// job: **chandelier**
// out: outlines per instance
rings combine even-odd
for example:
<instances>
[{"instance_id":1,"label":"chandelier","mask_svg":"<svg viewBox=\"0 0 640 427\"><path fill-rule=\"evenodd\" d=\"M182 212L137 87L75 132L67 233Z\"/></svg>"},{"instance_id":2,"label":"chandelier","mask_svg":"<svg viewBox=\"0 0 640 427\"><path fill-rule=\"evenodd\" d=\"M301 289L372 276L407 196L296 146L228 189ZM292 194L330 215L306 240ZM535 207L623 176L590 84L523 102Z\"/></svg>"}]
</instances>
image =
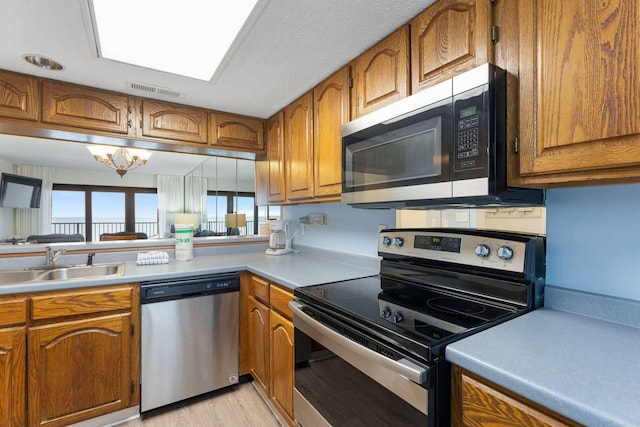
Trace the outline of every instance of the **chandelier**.
<instances>
[{"instance_id":1,"label":"chandelier","mask_svg":"<svg viewBox=\"0 0 640 427\"><path fill-rule=\"evenodd\" d=\"M96 145L92 145L87 147L96 161L100 162L113 169L122 177L130 170L142 165L146 164L152 153L146 150L110 146Z\"/></svg>"}]
</instances>

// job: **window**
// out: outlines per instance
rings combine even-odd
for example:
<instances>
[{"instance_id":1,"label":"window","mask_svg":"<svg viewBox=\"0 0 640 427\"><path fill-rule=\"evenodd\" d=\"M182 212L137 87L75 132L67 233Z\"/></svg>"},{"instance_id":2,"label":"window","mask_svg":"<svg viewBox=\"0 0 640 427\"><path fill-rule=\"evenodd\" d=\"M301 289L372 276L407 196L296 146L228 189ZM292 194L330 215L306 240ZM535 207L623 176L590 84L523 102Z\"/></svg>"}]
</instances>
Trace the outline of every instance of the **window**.
<instances>
[{"instance_id":1,"label":"window","mask_svg":"<svg viewBox=\"0 0 640 427\"><path fill-rule=\"evenodd\" d=\"M65 234L78 233L85 235L86 241L99 241L101 234L125 231L144 233L148 236L158 235L157 202L156 188L142 188L95 186L85 186L61 184L54 184L52 195L52 232Z\"/></svg>"},{"instance_id":2,"label":"window","mask_svg":"<svg viewBox=\"0 0 640 427\"><path fill-rule=\"evenodd\" d=\"M85 201L85 195L83 191L76 191L54 190L52 200L52 232L62 234L83 234L86 238Z\"/></svg>"},{"instance_id":3,"label":"window","mask_svg":"<svg viewBox=\"0 0 640 427\"><path fill-rule=\"evenodd\" d=\"M236 192L221 192L209 191L207 198L207 225L208 231L212 231L223 236L228 231L225 226L225 214L230 213L236 213L245 214L247 225L239 229L241 235L249 235L258 234L258 224L255 220L257 217L257 208L255 205L255 193Z\"/></svg>"}]
</instances>

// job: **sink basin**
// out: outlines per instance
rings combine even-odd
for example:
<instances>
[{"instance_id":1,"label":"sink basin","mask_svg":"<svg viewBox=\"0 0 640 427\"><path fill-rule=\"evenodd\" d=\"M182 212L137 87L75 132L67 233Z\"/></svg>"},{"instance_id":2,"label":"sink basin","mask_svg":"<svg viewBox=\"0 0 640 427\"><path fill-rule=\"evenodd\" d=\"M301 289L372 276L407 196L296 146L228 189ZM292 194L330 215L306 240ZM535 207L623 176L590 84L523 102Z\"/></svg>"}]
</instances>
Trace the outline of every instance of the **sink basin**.
<instances>
[{"instance_id":1,"label":"sink basin","mask_svg":"<svg viewBox=\"0 0 640 427\"><path fill-rule=\"evenodd\" d=\"M0 271L0 284L11 284L16 283L36 280L37 279L45 274L42 270L10 270L8 271Z\"/></svg>"},{"instance_id":2,"label":"sink basin","mask_svg":"<svg viewBox=\"0 0 640 427\"><path fill-rule=\"evenodd\" d=\"M120 264L99 264L88 266L78 266L58 268L51 269L44 274L41 280L58 280L77 279L101 277L116 276L121 276L124 272L124 264L118 263Z\"/></svg>"},{"instance_id":3,"label":"sink basin","mask_svg":"<svg viewBox=\"0 0 640 427\"><path fill-rule=\"evenodd\" d=\"M32 269L20 270L10 270L0 271L0 285L12 284L28 282L55 280L82 279L86 279L100 277L120 276L124 274L124 263L116 263L112 264L101 264L73 266L63 266L45 269L37 267Z\"/></svg>"}]
</instances>

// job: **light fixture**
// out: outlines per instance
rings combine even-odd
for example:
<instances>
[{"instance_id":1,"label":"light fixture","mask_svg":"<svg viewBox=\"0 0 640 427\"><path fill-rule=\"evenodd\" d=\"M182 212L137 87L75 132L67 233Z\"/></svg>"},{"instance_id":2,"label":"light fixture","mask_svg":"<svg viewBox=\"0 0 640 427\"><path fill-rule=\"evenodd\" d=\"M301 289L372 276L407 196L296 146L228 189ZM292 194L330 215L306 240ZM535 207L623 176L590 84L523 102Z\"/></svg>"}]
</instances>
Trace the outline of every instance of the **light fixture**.
<instances>
[{"instance_id":1,"label":"light fixture","mask_svg":"<svg viewBox=\"0 0 640 427\"><path fill-rule=\"evenodd\" d=\"M253 11L258 0L213 1L209 0L184 0L179 3L169 0L93 0L90 4L99 57L147 68L199 79L209 81Z\"/></svg>"},{"instance_id":2,"label":"light fixture","mask_svg":"<svg viewBox=\"0 0 640 427\"><path fill-rule=\"evenodd\" d=\"M23 58L28 62L43 69L48 70L61 70L64 68L61 64L56 61L46 57L38 55L24 55Z\"/></svg>"},{"instance_id":3,"label":"light fixture","mask_svg":"<svg viewBox=\"0 0 640 427\"><path fill-rule=\"evenodd\" d=\"M122 177L129 171L141 165L146 164L152 153L146 150L124 148L120 147L97 145L92 145L87 147L96 161L100 162L113 169Z\"/></svg>"}]
</instances>

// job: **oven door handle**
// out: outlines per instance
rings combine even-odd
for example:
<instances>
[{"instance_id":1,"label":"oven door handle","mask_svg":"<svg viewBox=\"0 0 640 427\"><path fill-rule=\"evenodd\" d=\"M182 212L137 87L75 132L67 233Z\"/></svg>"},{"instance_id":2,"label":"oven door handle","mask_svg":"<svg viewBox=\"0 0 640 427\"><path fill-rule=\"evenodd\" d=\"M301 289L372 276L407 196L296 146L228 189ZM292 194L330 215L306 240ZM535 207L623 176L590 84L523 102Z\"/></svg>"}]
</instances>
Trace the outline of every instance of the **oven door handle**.
<instances>
[{"instance_id":1,"label":"oven door handle","mask_svg":"<svg viewBox=\"0 0 640 427\"><path fill-rule=\"evenodd\" d=\"M413 382L421 385L425 384L428 378L428 370L416 364L405 358L396 361L356 343L314 319L302 310L305 306L295 301L290 301L289 306L293 312L294 326L363 372L369 374L370 370L375 371L377 367L381 365Z\"/></svg>"}]
</instances>

